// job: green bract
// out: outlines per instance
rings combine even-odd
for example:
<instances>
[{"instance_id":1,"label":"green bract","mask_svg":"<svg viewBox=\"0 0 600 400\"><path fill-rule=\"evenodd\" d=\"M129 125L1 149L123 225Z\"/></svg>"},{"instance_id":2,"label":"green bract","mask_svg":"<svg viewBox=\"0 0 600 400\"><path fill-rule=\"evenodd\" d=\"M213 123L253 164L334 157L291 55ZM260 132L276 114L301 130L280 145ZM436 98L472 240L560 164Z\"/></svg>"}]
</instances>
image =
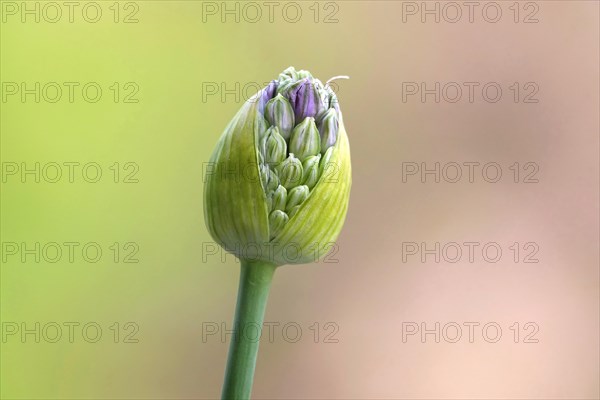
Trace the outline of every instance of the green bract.
<instances>
[{"instance_id":1,"label":"green bract","mask_svg":"<svg viewBox=\"0 0 600 400\"><path fill-rule=\"evenodd\" d=\"M291 66L266 87L245 103L226 128L212 155L205 179L205 220L212 237L225 249L243 260L262 261L277 265L313 262L324 255L340 233L348 207L351 179L350 150L341 112L335 94L307 71L297 71Z\"/></svg>"}]
</instances>

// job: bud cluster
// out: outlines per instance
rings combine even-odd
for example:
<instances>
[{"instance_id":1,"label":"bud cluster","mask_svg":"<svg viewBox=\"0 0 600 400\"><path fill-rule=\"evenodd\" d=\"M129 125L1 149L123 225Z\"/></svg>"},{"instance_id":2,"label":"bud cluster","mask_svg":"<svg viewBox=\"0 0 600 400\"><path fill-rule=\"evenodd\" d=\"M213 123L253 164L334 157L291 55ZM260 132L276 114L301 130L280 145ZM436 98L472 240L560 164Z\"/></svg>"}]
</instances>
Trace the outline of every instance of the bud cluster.
<instances>
[{"instance_id":1,"label":"bud cluster","mask_svg":"<svg viewBox=\"0 0 600 400\"><path fill-rule=\"evenodd\" d=\"M273 80L263 93L259 107L264 116L258 138L258 157L262 185L268 201L270 234L271 238L275 237L299 209L301 204L306 200L317 183L331 157L337 139L339 127L339 110L336 97L332 90L325 86L308 72L303 70L297 71L291 66L281 74L278 80Z\"/></svg>"}]
</instances>

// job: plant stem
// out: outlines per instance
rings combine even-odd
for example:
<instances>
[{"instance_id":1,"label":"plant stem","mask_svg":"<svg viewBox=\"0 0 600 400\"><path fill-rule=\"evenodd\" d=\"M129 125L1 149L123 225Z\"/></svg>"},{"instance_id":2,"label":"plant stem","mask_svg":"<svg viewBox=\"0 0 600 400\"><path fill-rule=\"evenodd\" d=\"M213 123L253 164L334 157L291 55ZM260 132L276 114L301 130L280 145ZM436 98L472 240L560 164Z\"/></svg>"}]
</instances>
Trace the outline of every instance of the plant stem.
<instances>
[{"instance_id":1,"label":"plant stem","mask_svg":"<svg viewBox=\"0 0 600 400\"><path fill-rule=\"evenodd\" d=\"M251 393L259 343L270 286L276 266L262 261L252 261L241 260L241 271L234 322L234 333L231 340L222 394L222 399L249 399Z\"/></svg>"}]
</instances>

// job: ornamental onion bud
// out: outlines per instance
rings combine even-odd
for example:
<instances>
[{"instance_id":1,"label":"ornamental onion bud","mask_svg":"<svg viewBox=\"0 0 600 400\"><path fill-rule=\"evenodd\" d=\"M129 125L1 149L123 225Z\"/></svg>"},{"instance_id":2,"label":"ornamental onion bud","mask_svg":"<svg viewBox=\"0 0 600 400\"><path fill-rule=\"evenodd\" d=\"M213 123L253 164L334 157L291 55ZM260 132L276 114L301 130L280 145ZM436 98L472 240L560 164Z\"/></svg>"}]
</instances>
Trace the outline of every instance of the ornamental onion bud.
<instances>
[{"instance_id":1,"label":"ornamental onion bud","mask_svg":"<svg viewBox=\"0 0 600 400\"><path fill-rule=\"evenodd\" d=\"M287 144L284 138L280 135L278 126L271 126L266 133L264 146L265 152L265 156L264 158L267 164L272 165L276 165L282 162L286 158L287 152Z\"/></svg>"},{"instance_id":2,"label":"ornamental onion bud","mask_svg":"<svg viewBox=\"0 0 600 400\"><path fill-rule=\"evenodd\" d=\"M295 124L294 112L288 100L279 94L276 97L267 102L265 109L265 115L266 119L270 124L279 128L280 129L280 133L285 139L289 139L290 134Z\"/></svg>"},{"instance_id":3,"label":"ornamental onion bud","mask_svg":"<svg viewBox=\"0 0 600 400\"><path fill-rule=\"evenodd\" d=\"M274 191L272 199L272 209L275 210L279 210L283 211L285 208L287 197L287 191L283 186L279 185L275 191Z\"/></svg>"},{"instance_id":4,"label":"ornamental onion bud","mask_svg":"<svg viewBox=\"0 0 600 400\"><path fill-rule=\"evenodd\" d=\"M303 80L291 85L287 89L287 95L289 96L290 102L295 114L296 122L301 121L308 117L316 117L328 108L327 102L325 101L327 92L320 81L318 79L304 78Z\"/></svg>"},{"instance_id":5,"label":"ornamental onion bud","mask_svg":"<svg viewBox=\"0 0 600 400\"><path fill-rule=\"evenodd\" d=\"M298 79L303 79L307 78L311 79L313 78L311 73L309 71L303 70L299 70L301 71L297 71L297 75Z\"/></svg>"},{"instance_id":6,"label":"ornamental onion bud","mask_svg":"<svg viewBox=\"0 0 600 400\"><path fill-rule=\"evenodd\" d=\"M283 228L289 219L288 215L284 212L280 210L275 210L269 214L269 224L271 237L275 237Z\"/></svg>"},{"instance_id":7,"label":"ornamental onion bud","mask_svg":"<svg viewBox=\"0 0 600 400\"><path fill-rule=\"evenodd\" d=\"M335 168L335 167L332 163L333 155L333 151L334 153L333 147L332 147L328 149L327 150L321 159L319 165L320 175L323 176L326 174L326 170L331 170L331 168Z\"/></svg>"},{"instance_id":8,"label":"ornamental onion bud","mask_svg":"<svg viewBox=\"0 0 600 400\"><path fill-rule=\"evenodd\" d=\"M289 157L280 164L277 169L279 174L280 184L288 190L298 185L302 182L303 170L301 161L292 154L294 153L290 153Z\"/></svg>"},{"instance_id":9,"label":"ornamental onion bud","mask_svg":"<svg viewBox=\"0 0 600 400\"><path fill-rule=\"evenodd\" d=\"M310 191L308 187L303 185L292 188L288 195L285 209L289 212L293 207L298 206L307 199Z\"/></svg>"},{"instance_id":10,"label":"ornamental onion bud","mask_svg":"<svg viewBox=\"0 0 600 400\"><path fill-rule=\"evenodd\" d=\"M269 84L262 92L261 90L261 95L258 99L259 103L258 107L261 114L264 114L265 110L266 103L274 97L277 91L279 83L277 80L272 80Z\"/></svg>"},{"instance_id":11,"label":"ornamental onion bud","mask_svg":"<svg viewBox=\"0 0 600 400\"><path fill-rule=\"evenodd\" d=\"M266 186L267 190L267 192L275 191L280 185L279 177L278 177L276 173L273 172L273 170L269 169L269 173Z\"/></svg>"},{"instance_id":12,"label":"ornamental onion bud","mask_svg":"<svg viewBox=\"0 0 600 400\"><path fill-rule=\"evenodd\" d=\"M240 259L241 271L234 325L234 338L231 342L222 395L222 399L246 399L250 397L259 342L246 337L243 329L249 325L262 327L270 283L276 267L285 264L298 264L316 261L320 255L326 254L342 229L348 206L351 182L350 151L341 113L333 92L307 71L297 71L290 66L264 89L246 102L225 129L211 157L211 168L206 169L204 196L205 200L204 215L209 232L217 243ZM335 180L327 175L331 164L335 166Z\"/></svg>"},{"instance_id":13,"label":"ornamental onion bud","mask_svg":"<svg viewBox=\"0 0 600 400\"><path fill-rule=\"evenodd\" d=\"M308 157L303 163L303 184L307 186L310 190L314 187L318 180L320 176L319 169L319 163L321 156L320 154Z\"/></svg>"},{"instance_id":14,"label":"ornamental onion bud","mask_svg":"<svg viewBox=\"0 0 600 400\"><path fill-rule=\"evenodd\" d=\"M316 126L314 118L310 117L307 117L298 125L293 129L290 141L289 151L297 156L299 159L304 160L310 156L318 154L321 148L319 131Z\"/></svg>"},{"instance_id":15,"label":"ornamental onion bud","mask_svg":"<svg viewBox=\"0 0 600 400\"><path fill-rule=\"evenodd\" d=\"M324 154L328 148L334 145L337 139L337 135L339 127L339 123L336 110L330 107L325 113L320 120L318 129L320 134L321 146L321 153Z\"/></svg>"},{"instance_id":16,"label":"ornamental onion bud","mask_svg":"<svg viewBox=\"0 0 600 400\"><path fill-rule=\"evenodd\" d=\"M290 80L289 81L293 82L298 80L299 79L298 75L298 71L296 71L294 67L289 67L281 73L279 75L279 81L281 82Z\"/></svg>"},{"instance_id":17,"label":"ornamental onion bud","mask_svg":"<svg viewBox=\"0 0 600 400\"><path fill-rule=\"evenodd\" d=\"M348 140L337 98L328 85L324 85L307 71L297 71L291 66L255 96L247 101L226 128L211 157L213 168L207 169L205 180L205 221L212 236L224 249L245 260L247 247L258 248L257 260L275 265L296 264L315 261L319 255L324 255L341 230L348 206L351 181L350 154ZM285 245L293 244L301 251L292 259L286 254ZM335 181L324 177L329 163L336 165Z\"/></svg>"}]
</instances>

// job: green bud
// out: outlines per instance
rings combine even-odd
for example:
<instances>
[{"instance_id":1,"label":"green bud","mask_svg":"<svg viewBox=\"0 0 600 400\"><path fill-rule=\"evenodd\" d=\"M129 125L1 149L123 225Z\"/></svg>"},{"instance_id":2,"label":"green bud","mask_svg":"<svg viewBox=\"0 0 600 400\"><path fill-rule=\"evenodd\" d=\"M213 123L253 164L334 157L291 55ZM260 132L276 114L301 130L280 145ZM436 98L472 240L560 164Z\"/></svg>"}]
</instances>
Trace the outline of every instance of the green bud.
<instances>
[{"instance_id":1,"label":"green bud","mask_svg":"<svg viewBox=\"0 0 600 400\"><path fill-rule=\"evenodd\" d=\"M295 69L294 67L289 67L281 73L279 75L279 80L281 81L286 80L295 81L299 79L298 77L298 73Z\"/></svg>"},{"instance_id":2,"label":"green bud","mask_svg":"<svg viewBox=\"0 0 600 400\"><path fill-rule=\"evenodd\" d=\"M286 140L289 139L291 132L295 124L294 112L288 100L279 93L277 96L267 102L265 109L265 117L270 124L279 128L280 132L279 132Z\"/></svg>"},{"instance_id":3,"label":"green bud","mask_svg":"<svg viewBox=\"0 0 600 400\"><path fill-rule=\"evenodd\" d=\"M351 182L350 150L341 112L334 93L306 71L298 71L290 67L264 89L245 103L227 126L216 146L210 160L211 168L206 169L204 196L204 214L207 227L213 239L225 249L240 258L246 257L247 248L259 249L258 260L276 265L305 263L315 261L319 255L326 255L330 242L335 241L341 230L348 207ZM291 244L300 250L297 258L289 259L284 250ZM335 166L335 179L326 182L327 165ZM333 114L331 107L336 111L338 124L336 133ZM303 115L296 127L296 115ZM315 122L315 117L319 120L320 133Z\"/></svg>"},{"instance_id":4,"label":"green bud","mask_svg":"<svg viewBox=\"0 0 600 400\"><path fill-rule=\"evenodd\" d=\"M319 130L321 142L321 153L324 155L328 148L334 145L337 139L337 135L339 127L339 123L336 110L332 108L329 108L322 117L319 123Z\"/></svg>"},{"instance_id":5,"label":"green bud","mask_svg":"<svg viewBox=\"0 0 600 400\"><path fill-rule=\"evenodd\" d=\"M302 160L304 160L310 156L314 156L320 152L320 136L313 117L306 117L300 124L296 126L292 132L290 140L289 151Z\"/></svg>"},{"instance_id":6,"label":"green bud","mask_svg":"<svg viewBox=\"0 0 600 400\"><path fill-rule=\"evenodd\" d=\"M329 107L335 109L338 113L340 112L338 100L336 95L334 94L336 93L331 93L328 99L329 99Z\"/></svg>"},{"instance_id":7,"label":"green bud","mask_svg":"<svg viewBox=\"0 0 600 400\"><path fill-rule=\"evenodd\" d=\"M311 78L312 79L313 77L309 71L303 70L299 70L301 71L297 71L297 79Z\"/></svg>"},{"instance_id":8,"label":"green bud","mask_svg":"<svg viewBox=\"0 0 600 400\"><path fill-rule=\"evenodd\" d=\"M334 152L333 147L328 148L325 153L321 159L319 165L319 175L322 176L325 174L325 171L331 171L333 170L331 169L336 167L330 162L333 158L333 154Z\"/></svg>"},{"instance_id":9,"label":"green bud","mask_svg":"<svg viewBox=\"0 0 600 400\"><path fill-rule=\"evenodd\" d=\"M280 184L279 178L275 172L273 170L269 169L269 175L267 180L266 189L267 187L267 192L272 192L276 190Z\"/></svg>"},{"instance_id":10,"label":"green bud","mask_svg":"<svg viewBox=\"0 0 600 400\"><path fill-rule=\"evenodd\" d=\"M285 95L288 93L290 87L296 82L289 78L280 78L279 84L277 88L277 94L281 94L285 99L289 98Z\"/></svg>"},{"instance_id":11,"label":"green bud","mask_svg":"<svg viewBox=\"0 0 600 400\"><path fill-rule=\"evenodd\" d=\"M302 182L303 170L301 161L297 158L291 153L288 158L281 163L277 168L278 174L280 180L280 184L288 190L298 185Z\"/></svg>"},{"instance_id":12,"label":"green bud","mask_svg":"<svg viewBox=\"0 0 600 400\"><path fill-rule=\"evenodd\" d=\"M287 144L284 138L280 135L278 127L274 126L267 131L265 137L265 141L264 145L265 151L265 162L271 165L276 165L282 162L286 158L287 150Z\"/></svg>"},{"instance_id":13,"label":"green bud","mask_svg":"<svg viewBox=\"0 0 600 400\"><path fill-rule=\"evenodd\" d=\"M263 164L259 166L260 170L260 176L262 184L265 189L268 188L268 183L270 179L271 173L270 169L269 169L268 165Z\"/></svg>"},{"instance_id":14,"label":"green bud","mask_svg":"<svg viewBox=\"0 0 600 400\"><path fill-rule=\"evenodd\" d=\"M277 89L277 93L282 96L289 101L292 93L296 91L301 86L306 83L306 80L302 79L299 80L285 79L281 81ZM292 109L293 111L293 106Z\"/></svg>"},{"instance_id":15,"label":"green bud","mask_svg":"<svg viewBox=\"0 0 600 400\"><path fill-rule=\"evenodd\" d=\"M272 198L272 209L275 210L285 210L285 207L287 199L287 190L282 186L280 184L274 192Z\"/></svg>"},{"instance_id":16,"label":"green bud","mask_svg":"<svg viewBox=\"0 0 600 400\"><path fill-rule=\"evenodd\" d=\"M269 224L271 235L271 237L275 237L283 228L286 223L287 223L289 219L288 215L284 212L280 210L275 210L270 213L269 218Z\"/></svg>"},{"instance_id":17,"label":"green bud","mask_svg":"<svg viewBox=\"0 0 600 400\"><path fill-rule=\"evenodd\" d=\"M302 185L292 188L288 195L285 209L288 213L293 208L301 204L308 198L310 190L306 185Z\"/></svg>"},{"instance_id":18,"label":"green bud","mask_svg":"<svg viewBox=\"0 0 600 400\"><path fill-rule=\"evenodd\" d=\"M307 186L310 190L314 187L318 180L320 176L319 162L322 155L318 154L319 155L308 157L303 163L303 184Z\"/></svg>"}]
</instances>

